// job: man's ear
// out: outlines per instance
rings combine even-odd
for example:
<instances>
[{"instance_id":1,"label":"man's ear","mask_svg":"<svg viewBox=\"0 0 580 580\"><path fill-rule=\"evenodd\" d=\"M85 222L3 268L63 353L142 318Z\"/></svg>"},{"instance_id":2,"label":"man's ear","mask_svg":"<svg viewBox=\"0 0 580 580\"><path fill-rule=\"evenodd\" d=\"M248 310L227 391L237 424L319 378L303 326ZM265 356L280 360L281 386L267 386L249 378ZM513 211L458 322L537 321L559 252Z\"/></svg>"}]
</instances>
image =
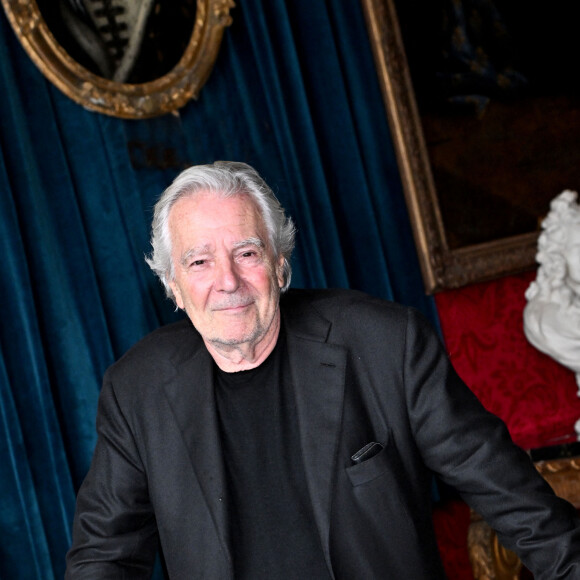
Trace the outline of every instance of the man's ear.
<instances>
[{"instance_id":1,"label":"man's ear","mask_svg":"<svg viewBox=\"0 0 580 580\"><path fill-rule=\"evenodd\" d=\"M284 278L283 274L284 270L284 263L285 261L284 256L280 256L278 259L276 267L276 274L279 287L282 288L284 285Z\"/></svg>"},{"instance_id":2,"label":"man's ear","mask_svg":"<svg viewBox=\"0 0 580 580\"><path fill-rule=\"evenodd\" d=\"M175 282L176 281L168 281L168 284L174 296L175 301L178 308L184 310L184 303L182 295L178 286Z\"/></svg>"}]
</instances>

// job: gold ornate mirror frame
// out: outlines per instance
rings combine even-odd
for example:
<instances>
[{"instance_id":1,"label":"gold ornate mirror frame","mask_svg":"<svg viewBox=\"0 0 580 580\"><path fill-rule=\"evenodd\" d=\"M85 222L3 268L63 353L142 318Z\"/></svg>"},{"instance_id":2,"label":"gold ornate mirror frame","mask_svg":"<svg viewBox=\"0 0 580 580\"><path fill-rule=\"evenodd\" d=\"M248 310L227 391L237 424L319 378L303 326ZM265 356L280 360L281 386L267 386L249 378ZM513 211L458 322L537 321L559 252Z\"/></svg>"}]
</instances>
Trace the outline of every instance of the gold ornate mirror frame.
<instances>
[{"instance_id":1,"label":"gold ornate mirror frame","mask_svg":"<svg viewBox=\"0 0 580 580\"><path fill-rule=\"evenodd\" d=\"M527 270L534 267L538 233L534 232L496 239L488 242L451 249L448 243L414 92L400 28L393 0L361 0L392 134L405 195L419 257L425 288L428 294L446 288L457 288L471 283L490 279Z\"/></svg>"},{"instance_id":2,"label":"gold ornate mirror frame","mask_svg":"<svg viewBox=\"0 0 580 580\"><path fill-rule=\"evenodd\" d=\"M225 27L231 24L230 10L234 5L233 0L198 0L193 31L185 52L175 67L162 77L142 84L130 84L111 81L92 73L75 61L59 44L47 25L35 0L2 0L3 6L13 29L25 50L35 64L47 78L67 96L87 109L112 116L131 119L148 118L172 112L182 107L192 98L196 98L209 75L216 59Z\"/></svg>"}]
</instances>

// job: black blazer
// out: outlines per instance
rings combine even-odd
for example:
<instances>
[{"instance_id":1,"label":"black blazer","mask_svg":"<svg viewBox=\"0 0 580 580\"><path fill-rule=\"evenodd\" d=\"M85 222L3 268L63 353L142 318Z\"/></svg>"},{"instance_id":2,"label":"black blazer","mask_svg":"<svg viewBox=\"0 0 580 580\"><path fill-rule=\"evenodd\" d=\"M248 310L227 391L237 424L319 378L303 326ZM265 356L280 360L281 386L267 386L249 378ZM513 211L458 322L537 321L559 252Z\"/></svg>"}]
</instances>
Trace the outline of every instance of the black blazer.
<instances>
[{"instance_id":1,"label":"black blazer","mask_svg":"<svg viewBox=\"0 0 580 580\"><path fill-rule=\"evenodd\" d=\"M430 492L433 472L460 492L463 498L495 528L505 546L514 550L538 578L580 578L580 529L573 507L556 497L537 473L527 455L512 444L503 422L484 410L469 389L457 378L432 327L415 311L352 291L290 291L281 298L281 310L286 333L305 471L316 524L331 575L338 579L432 579L444 577L432 526ZM212 383L212 360L200 337L188 320L152 332L107 371L100 399L97 425L99 437L91 468L78 496L72 547L68 555L67 579L148 578L159 540L171 580L232 578L227 496ZM350 457L371 440L383 444L383 451L357 465Z\"/></svg>"}]
</instances>

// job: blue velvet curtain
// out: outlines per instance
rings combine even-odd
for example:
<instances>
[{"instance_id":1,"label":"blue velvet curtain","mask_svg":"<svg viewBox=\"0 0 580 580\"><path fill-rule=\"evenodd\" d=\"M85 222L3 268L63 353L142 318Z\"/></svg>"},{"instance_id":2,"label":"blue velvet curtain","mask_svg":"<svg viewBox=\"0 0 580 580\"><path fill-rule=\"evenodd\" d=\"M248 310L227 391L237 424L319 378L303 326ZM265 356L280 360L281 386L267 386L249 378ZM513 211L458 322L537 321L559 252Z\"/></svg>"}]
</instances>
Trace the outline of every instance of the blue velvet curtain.
<instances>
[{"instance_id":1,"label":"blue velvet curtain","mask_svg":"<svg viewBox=\"0 0 580 580\"><path fill-rule=\"evenodd\" d=\"M24 53L2 13L0 19L0 250L4 265L0 283L1 324L0 335L0 579L62 579L65 554L70 542L75 493L87 470L95 440L94 421L101 378L105 368L147 332L177 317L142 259L148 248L148 229L154 200L183 166L221 159L244 160L262 172L299 226L298 242L294 261L294 287L351 287L418 307L436 322L434 304L425 296L361 8L357 2L293 0L240 0L233 12L234 24L227 30L216 66L198 101L189 103L179 114L142 121L124 121L86 111L49 84Z\"/></svg>"}]
</instances>

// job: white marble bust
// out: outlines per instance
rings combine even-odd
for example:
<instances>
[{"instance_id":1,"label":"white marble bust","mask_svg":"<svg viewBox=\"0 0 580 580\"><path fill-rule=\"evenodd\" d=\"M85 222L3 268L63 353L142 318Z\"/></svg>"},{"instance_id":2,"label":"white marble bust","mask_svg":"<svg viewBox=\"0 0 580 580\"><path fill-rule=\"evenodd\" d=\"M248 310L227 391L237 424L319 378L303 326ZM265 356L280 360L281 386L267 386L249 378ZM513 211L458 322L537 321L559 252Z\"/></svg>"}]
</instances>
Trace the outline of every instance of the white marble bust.
<instances>
[{"instance_id":1,"label":"white marble bust","mask_svg":"<svg viewBox=\"0 0 580 580\"><path fill-rule=\"evenodd\" d=\"M530 343L576 373L576 381L580 392L580 207L577 202L577 192L566 190L551 201L549 213L542 223L543 231L539 237L537 259L539 266L536 279L526 291L527 304L524 310L524 332Z\"/></svg>"}]
</instances>

